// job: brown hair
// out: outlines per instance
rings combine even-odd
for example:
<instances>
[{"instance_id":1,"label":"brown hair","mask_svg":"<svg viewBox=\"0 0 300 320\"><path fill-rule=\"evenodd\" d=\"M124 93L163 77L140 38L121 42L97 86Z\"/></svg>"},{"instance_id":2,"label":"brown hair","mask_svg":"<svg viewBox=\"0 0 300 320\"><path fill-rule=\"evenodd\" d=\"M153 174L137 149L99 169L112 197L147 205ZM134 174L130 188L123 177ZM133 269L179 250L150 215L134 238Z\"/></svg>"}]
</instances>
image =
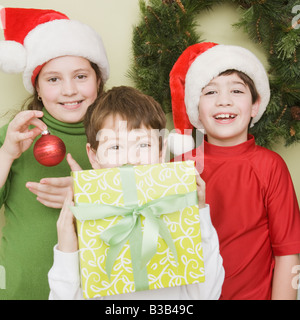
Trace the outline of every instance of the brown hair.
<instances>
[{"instance_id":1,"label":"brown hair","mask_svg":"<svg viewBox=\"0 0 300 320\"><path fill-rule=\"evenodd\" d=\"M234 69L229 69L219 74L221 77L221 75L226 76L233 74L235 74L244 82L246 86L248 86L252 96L252 102L253 104L258 100L259 96L255 85L253 81L249 76L242 72Z\"/></svg>"},{"instance_id":2,"label":"brown hair","mask_svg":"<svg viewBox=\"0 0 300 320\"><path fill-rule=\"evenodd\" d=\"M38 94L36 90L36 86L38 79L38 75L35 80L34 92L33 95L28 98L23 105L22 110L42 110L44 106L41 100L39 100L39 98ZM94 63L90 62L91 66L95 72L97 81L100 80L100 82L98 90L98 96L99 96L103 93L104 85L102 78L101 72L98 66Z\"/></svg>"},{"instance_id":3,"label":"brown hair","mask_svg":"<svg viewBox=\"0 0 300 320\"><path fill-rule=\"evenodd\" d=\"M159 103L149 96L132 87L124 86L118 86L120 87L115 87L105 93L101 96L89 107L85 116L84 122L87 138L87 142L90 143L92 149L96 150L98 146L97 135L99 130L103 129L103 125L106 118L111 115L115 116L118 115L126 121L127 121L127 126L129 130L138 129L143 125L147 128L152 129L158 129L160 130L165 129L166 123L166 117ZM162 138L160 135L160 150L162 147Z\"/></svg>"}]
</instances>

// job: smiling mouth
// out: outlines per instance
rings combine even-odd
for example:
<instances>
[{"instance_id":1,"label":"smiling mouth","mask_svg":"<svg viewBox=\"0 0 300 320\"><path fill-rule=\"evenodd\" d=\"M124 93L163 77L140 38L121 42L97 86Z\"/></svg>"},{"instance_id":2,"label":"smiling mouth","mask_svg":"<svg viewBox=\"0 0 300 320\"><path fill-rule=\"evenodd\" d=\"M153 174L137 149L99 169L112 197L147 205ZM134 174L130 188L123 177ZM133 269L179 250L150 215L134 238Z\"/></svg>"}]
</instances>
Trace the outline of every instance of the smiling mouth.
<instances>
[{"instance_id":1,"label":"smiling mouth","mask_svg":"<svg viewBox=\"0 0 300 320\"><path fill-rule=\"evenodd\" d=\"M65 102L60 102L61 105L68 108L75 108L83 102L83 100L78 100L80 101Z\"/></svg>"},{"instance_id":2,"label":"smiling mouth","mask_svg":"<svg viewBox=\"0 0 300 320\"><path fill-rule=\"evenodd\" d=\"M234 119L238 116L236 114L220 113L222 114L217 114L212 117L217 120L223 120Z\"/></svg>"}]
</instances>

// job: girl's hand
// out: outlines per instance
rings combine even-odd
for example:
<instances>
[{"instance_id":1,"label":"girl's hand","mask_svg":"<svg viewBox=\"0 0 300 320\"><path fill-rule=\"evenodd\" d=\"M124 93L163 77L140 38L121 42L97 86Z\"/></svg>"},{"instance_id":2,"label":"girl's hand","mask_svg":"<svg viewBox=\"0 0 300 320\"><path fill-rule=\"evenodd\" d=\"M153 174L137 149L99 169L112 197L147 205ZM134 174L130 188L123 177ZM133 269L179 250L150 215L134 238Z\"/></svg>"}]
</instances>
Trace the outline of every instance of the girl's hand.
<instances>
[{"instance_id":1,"label":"girl's hand","mask_svg":"<svg viewBox=\"0 0 300 320\"><path fill-rule=\"evenodd\" d=\"M73 200L73 189L69 188L65 198L65 200L57 222L58 245L57 249L63 252L70 252L68 253L74 252L78 250L78 240L76 232L75 219L70 209L70 206L74 206Z\"/></svg>"},{"instance_id":2,"label":"girl's hand","mask_svg":"<svg viewBox=\"0 0 300 320\"><path fill-rule=\"evenodd\" d=\"M29 190L37 196L37 200L43 204L48 207L55 208L62 208L67 194L68 190L73 187L73 182L72 177L68 177L50 178L45 178L41 179L39 183L37 182L27 182L26 186ZM72 158L71 154L67 154L67 160L69 165L72 171L77 171L81 170L81 168L76 161Z\"/></svg>"},{"instance_id":3,"label":"girl's hand","mask_svg":"<svg viewBox=\"0 0 300 320\"><path fill-rule=\"evenodd\" d=\"M39 181L41 182L26 182L26 188L37 196L37 200L44 205L51 208L62 208L69 188L72 188L72 177L68 177L50 178L44 178Z\"/></svg>"},{"instance_id":4,"label":"girl's hand","mask_svg":"<svg viewBox=\"0 0 300 320\"><path fill-rule=\"evenodd\" d=\"M196 169L195 168L196 176L196 182L197 186L198 200L199 204L198 202L199 209L204 208L205 206L205 183Z\"/></svg>"},{"instance_id":5,"label":"girl's hand","mask_svg":"<svg viewBox=\"0 0 300 320\"><path fill-rule=\"evenodd\" d=\"M23 152L27 150L31 145L36 137L43 131L47 129L47 127L39 118L43 116L43 111L29 110L18 113L8 126L5 140L2 147L7 156L12 160L19 158ZM30 125L36 126L32 129L28 129Z\"/></svg>"}]
</instances>

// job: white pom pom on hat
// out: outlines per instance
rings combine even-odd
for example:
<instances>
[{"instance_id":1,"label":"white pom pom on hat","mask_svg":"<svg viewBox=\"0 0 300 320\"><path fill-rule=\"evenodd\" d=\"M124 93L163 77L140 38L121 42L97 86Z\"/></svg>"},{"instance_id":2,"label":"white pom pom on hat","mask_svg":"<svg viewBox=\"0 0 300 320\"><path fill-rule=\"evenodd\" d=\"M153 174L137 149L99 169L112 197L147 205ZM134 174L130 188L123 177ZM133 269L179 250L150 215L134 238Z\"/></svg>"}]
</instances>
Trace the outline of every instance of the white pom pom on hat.
<instances>
[{"instance_id":1,"label":"white pom pom on hat","mask_svg":"<svg viewBox=\"0 0 300 320\"><path fill-rule=\"evenodd\" d=\"M24 71L26 64L26 51L23 46L19 43L14 41L0 41L0 69L7 73L20 73Z\"/></svg>"},{"instance_id":2,"label":"white pom pom on hat","mask_svg":"<svg viewBox=\"0 0 300 320\"><path fill-rule=\"evenodd\" d=\"M0 15L4 31L5 41L0 41L0 69L8 73L19 73L23 72L23 82L27 91L33 94L34 88L35 78L43 65L50 60L61 56L70 55L83 57L96 64L101 71L102 79L105 83L109 76L109 65L106 53L101 37L96 31L87 25L75 20L71 20L65 15L59 12L52 10L35 9L13 8L1 8Z\"/></svg>"},{"instance_id":3,"label":"white pom pom on hat","mask_svg":"<svg viewBox=\"0 0 300 320\"><path fill-rule=\"evenodd\" d=\"M176 156L180 155L191 150L195 148L195 143L193 138L191 134L183 134L175 133L171 132L168 136L168 146L170 151Z\"/></svg>"},{"instance_id":4,"label":"white pom pom on hat","mask_svg":"<svg viewBox=\"0 0 300 320\"><path fill-rule=\"evenodd\" d=\"M224 71L232 69L243 72L253 80L261 100L261 102L258 114L252 119L252 124L256 123L262 116L269 102L270 96L270 90L268 76L262 64L254 54L248 50L239 46L225 45L209 42L202 42L188 47L180 56L174 65L170 73L170 85L174 126L178 134L184 135L187 128L190 133L193 128L200 129L204 129L199 119L198 105L202 89L214 78ZM178 148L176 141L173 135L172 139L173 143L169 143L170 151L176 156L191 150L191 144L187 143L182 149ZM181 145L181 138L178 144ZM176 145L176 150L173 149Z\"/></svg>"}]
</instances>

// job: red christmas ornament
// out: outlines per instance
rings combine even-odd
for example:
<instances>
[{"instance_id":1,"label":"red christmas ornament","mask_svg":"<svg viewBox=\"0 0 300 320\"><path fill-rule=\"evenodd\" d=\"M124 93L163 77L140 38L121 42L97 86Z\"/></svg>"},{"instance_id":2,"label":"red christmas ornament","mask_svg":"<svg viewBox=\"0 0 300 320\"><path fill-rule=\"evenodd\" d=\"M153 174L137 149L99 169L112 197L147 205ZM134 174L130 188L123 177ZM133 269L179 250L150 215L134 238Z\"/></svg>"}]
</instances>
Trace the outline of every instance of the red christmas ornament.
<instances>
[{"instance_id":1,"label":"red christmas ornament","mask_svg":"<svg viewBox=\"0 0 300 320\"><path fill-rule=\"evenodd\" d=\"M42 132L42 137L37 140L34 146L33 151L35 159L41 164L49 167L54 166L60 163L64 159L66 151L66 148L64 143L61 139L56 136L50 134L48 130Z\"/></svg>"}]
</instances>

